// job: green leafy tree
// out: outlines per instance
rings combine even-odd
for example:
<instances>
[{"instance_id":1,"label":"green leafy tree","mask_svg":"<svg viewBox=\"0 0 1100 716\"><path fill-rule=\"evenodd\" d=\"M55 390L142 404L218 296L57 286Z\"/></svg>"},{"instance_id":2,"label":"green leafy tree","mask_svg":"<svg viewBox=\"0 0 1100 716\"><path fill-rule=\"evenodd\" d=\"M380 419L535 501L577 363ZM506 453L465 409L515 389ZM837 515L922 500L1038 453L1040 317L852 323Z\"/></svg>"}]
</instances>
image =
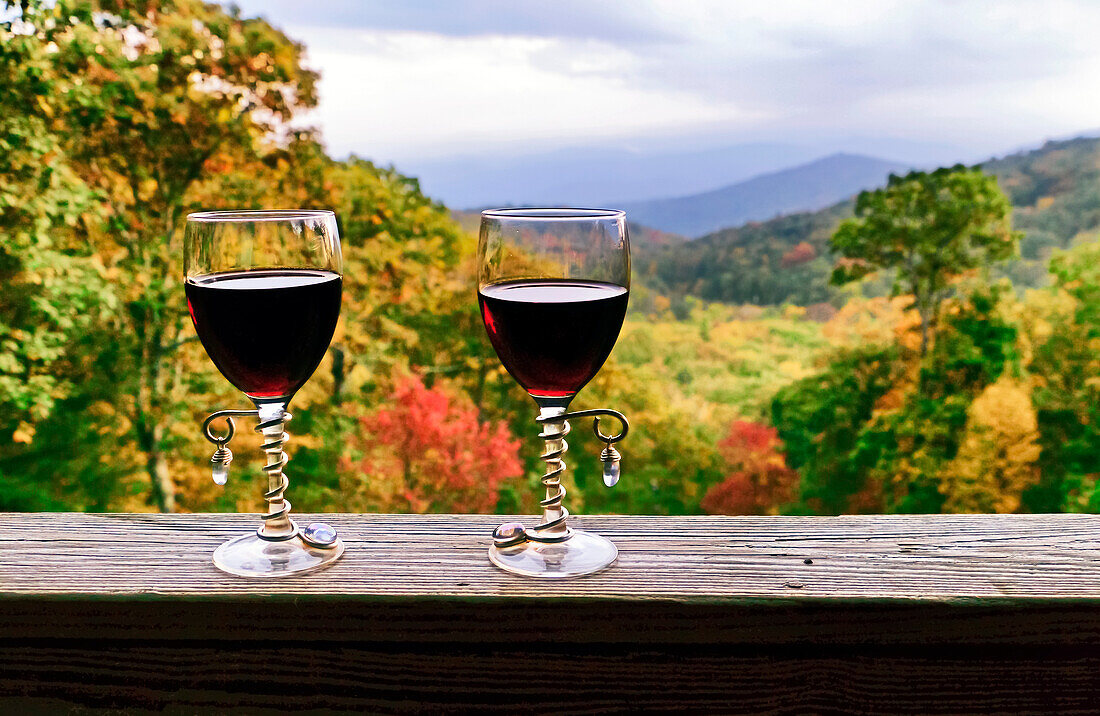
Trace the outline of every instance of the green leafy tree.
<instances>
[{"instance_id":1,"label":"green leafy tree","mask_svg":"<svg viewBox=\"0 0 1100 716\"><path fill-rule=\"evenodd\" d=\"M848 469L861 475L865 487L876 497L871 502L881 511L904 513L933 513L948 509L968 509L979 501L972 495L957 499L963 489L957 481L945 486L945 474L967 436L968 423L975 429L984 421L970 410L972 402L1003 375L1017 374L1020 369L1017 347L1018 329L1003 313L1000 305L1008 290L1004 287L979 285L961 299L952 299L945 313L940 334L926 359L920 363L917 385L903 379L895 389L898 399L883 402L857 435L855 446L847 458ZM902 372L907 364L902 361L896 369ZM978 412L988 416L988 404Z\"/></svg>"},{"instance_id":2,"label":"green leafy tree","mask_svg":"<svg viewBox=\"0 0 1100 716\"><path fill-rule=\"evenodd\" d=\"M4 89L4 111L0 111L0 278L0 413L0 434L22 443L32 440L35 423L49 416L58 400L70 395L75 378L66 363L69 336L89 328L99 306L103 286L102 265L91 262L91 252L77 239L78 227L94 205L92 192L71 167L57 137L50 130L51 119L59 112L59 98L74 89L72 82L42 72L52 62L48 51L37 38L0 28L0 84Z\"/></svg>"},{"instance_id":3,"label":"green leafy tree","mask_svg":"<svg viewBox=\"0 0 1100 716\"><path fill-rule=\"evenodd\" d=\"M1042 476L1039 484L1024 495L1024 502L1033 510L1100 511L1100 490L1096 489L1100 467L1100 242L1093 242L1066 252L1057 252L1050 264L1055 283L1049 293L1031 297L1031 304L1043 299L1053 300L1060 309L1044 307L1041 329L1032 331L1038 335L1029 366L1035 385L1032 398L1037 412L1040 435Z\"/></svg>"},{"instance_id":4,"label":"green leafy tree","mask_svg":"<svg viewBox=\"0 0 1100 716\"><path fill-rule=\"evenodd\" d=\"M56 3L25 1L15 19L2 24L5 72L14 87L38 85L41 97L33 102L5 92L1 101L7 124L30 134L40 129L45 159L65 162L65 169L47 172L51 182L73 177L95 195L95 211L82 212L74 228L76 242L95 256L108 280L103 290L119 308L88 331L76 323L57 323L69 346L83 346L82 356L71 357L96 366L83 374L82 393L109 402L115 410L109 422L123 430L123 439L147 474L152 502L164 511L175 508L175 489L166 454L177 443L168 427L186 413L185 379L172 360L181 346L192 339L180 290L180 229L192 189L223 166L275 150L287 143L289 124L300 111L316 104L315 74L301 67L301 48L262 20L247 20L196 0L173 0L154 4L124 1L62 0ZM32 154L23 153L21 166L7 168L14 177L33 173ZM43 218L40 227L65 226L65 217ZM24 190L14 200L23 202L34 195ZM56 155L44 147L55 142Z\"/></svg>"},{"instance_id":5,"label":"green leafy tree","mask_svg":"<svg viewBox=\"0 0 1100 716\"><path fill-rule=\"evenodd\" d=\"M1010 257L1015 253L1020 235L1012 230L1009 218L1011 207L994 178L977 169L968 169L959 165L927 173L915 171L903 176L891 175L886 188L861 192L856 201L855 216L842 222L832 237L831 246L841 259L833 271L832 284L843 285L884 269L895 270L893 295L910 294L921 319L920 356L926 356L942 302L951 295L953 281L964 273Z\"/></svg>"},{"instance_id":6,"label":"green leafy tree","mask_svg":"<svg viewBox=\"0 0 1100 716\"><path fill-rule=\"evenodd\" d=\"M866 469L854 456L863 430L872 416L876 405L895 385L900 367L895 348L866 347L842 352L822 374L797 381L781 389L772 401L771 418L786 449L786 463L801 474L800 490L801 512L837 514L854 509L854 497L865 489Z\"/></svg>"}]
</instances>

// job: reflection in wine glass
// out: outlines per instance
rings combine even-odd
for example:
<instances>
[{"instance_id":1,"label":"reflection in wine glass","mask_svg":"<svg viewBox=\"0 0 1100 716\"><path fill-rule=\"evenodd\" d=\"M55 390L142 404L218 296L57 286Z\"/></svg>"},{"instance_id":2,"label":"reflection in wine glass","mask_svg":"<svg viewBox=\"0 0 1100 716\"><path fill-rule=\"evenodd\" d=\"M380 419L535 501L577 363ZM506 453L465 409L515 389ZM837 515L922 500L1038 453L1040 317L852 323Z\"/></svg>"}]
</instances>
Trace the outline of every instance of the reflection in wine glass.
<instances>
[{"instance_id":1,"label":"reflection in wine glass","mask_svg":"<svg viewBox=\"0 0 1100 716\"><path fill-rule=\"evenodd\" d=\"M190 314L204 349L225 378L250 398L257 409L217 411L203 425L205 436L219 446L212 459L214 482L225 484L232 455L227 446L234 433L233 417L257 416L264 441L267 510L258 531L228 541L215 551L214 562L221 570L242 576L273 577L313 570L333 563L345 549L332 527L316 522L303 530L288 516L292 505L283 497L289 482L283 471L288 459L283 447L289 437L285 430L290 400L315 371L329 345L339 316L342 290L341 255L335 217L330 211L275 211L200 212L188 216L185 237L185 288ZM212 422L225 418L229 431L221 435L213 433Z\"/></svg>"},{"instance_id":2,"label":"reflection in wine glass","mask_svg":"<svg viewBox=\"0 0 1100 716\"><path fill-rule=\"evenodd\" d=\"M566 577L592 573L608 566L618 557L615 545L601 536L571 528L563 501L567 490L561 484L570 418L593 416L596 435L608 444L601 455L605 465L605 483L614 486L619 474L619 455L611 444L625 437L628 427L623 414L604 409L568 413L572 399L599 371L614 346L624 319L629 295L630 261L625 215L622 211L597 209L501 209L482 212L478 254L478 297L483 321L493 347L505 368L537 403L544 449L541 457L548 469L541 480L546 488L541 523L527 530L521 523L506 523L496 529L489 558L502 569L530 576ZM623 427L617 435L604 435L599 429L599 416L614 416Z\"/></svg>"}]
</instances>

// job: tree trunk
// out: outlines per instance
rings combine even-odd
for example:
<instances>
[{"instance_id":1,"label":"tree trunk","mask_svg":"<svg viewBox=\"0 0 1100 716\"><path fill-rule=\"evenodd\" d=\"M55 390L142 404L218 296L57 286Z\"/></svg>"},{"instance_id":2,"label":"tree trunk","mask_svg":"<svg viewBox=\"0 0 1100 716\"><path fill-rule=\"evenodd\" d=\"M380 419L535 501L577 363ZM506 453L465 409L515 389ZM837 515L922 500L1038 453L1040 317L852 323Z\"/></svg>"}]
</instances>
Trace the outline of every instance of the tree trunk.
<instances>
[{"instance_id":1,"label":"tree trunk","mask_svg":"<svg viewBox=\"0 0 1100 716\"><path fill-rule=\"evenodd\" d=\"M164 452L165 423L172 411L166 407L172 404L173 398L165 377L165 356L169 348L168 333L174 328L174 334L179 335L179 322L174 326L166 324L166 317L144 306L134 321L135 332L139 339L141 366L137 396L134 403L135 425L139 445L145 456L145 469L149 480L152 500L160 512L174 512L176 507L174 485ZM171 305L167 295L162 294L163 306Z\"/></svg>"},{"instance_id":2,"label":"tree trunk","mask_svg":"<svg viewBox=\"0 0 1100 716\"><path fill-rule=\"evenodd\" d=\"M920 317L921 327L920 358L923 360L927 354L930 335L930 319L926 308L922 307L918 309Z\"/></svg>"},{"instance_id":3,"label":"tree trunk","mask_svg":"<svg viewBox=\"0 0 1100 716\"><path fill-rule=\"evenodd\" d=\"M342 390L346 379L345 370L345 355L343 349L337 346L333 346L331 350L332 352L332 363L333 387L332 397L331 401L333 405L339 406L342 399Z\"/></svg>"},{"instance_id":4,"label":"tree trunk","mask_svg":"<svg viewBox=\"0 0 1100 716\"><path fill-rule=\"evenodd\" d=\"M175 512L175 490L165 456L160 446L163 436L161 427L150 423L148 413L139 406L135 406L137 413L135 423L138 445L145 456L145 469L150 481L152 500L160 512Z\"/></svg>"},{"instance_id":5,"label":"tree trunk","mask_svg":"<svg viewBox=\"0 0 1100 716\"><path fill-rule=\"evenodd\" d=\"M162 428L158 425L153 427L152 434L151 448L147 451L147 458L146 467L151 479L153 493L159 510L163 512L174 512L176 508L174 483L164 454L160 448Z\"/></svg>"}]
</instances>

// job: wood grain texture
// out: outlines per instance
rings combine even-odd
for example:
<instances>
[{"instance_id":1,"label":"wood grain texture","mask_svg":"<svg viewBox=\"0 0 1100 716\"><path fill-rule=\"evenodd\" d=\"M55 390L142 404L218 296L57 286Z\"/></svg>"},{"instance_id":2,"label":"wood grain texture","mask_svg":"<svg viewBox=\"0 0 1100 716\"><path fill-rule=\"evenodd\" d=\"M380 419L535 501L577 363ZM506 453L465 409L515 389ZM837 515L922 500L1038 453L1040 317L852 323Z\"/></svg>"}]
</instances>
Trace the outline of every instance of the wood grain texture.
<instances>
[{"instance_id":1,"label":"wood grain texture","mask_svg":"<svg viewBox=\"0 0 1100 716\"><path fill-rule=\"evenodd\" d=\"M318 595L384 597L435 596L480 599L514 597L668 599L698 603L746 603L761 599L866 599L1020 604L1030 599L1095 599L1100 597L1100 517L1081 515L871 516L819 517L581 517L572 524L609 536L620 548L619 562L606 572L579 579L543 582L509 575L491 566L485 557L492 528L509 517L459 515L327 515L349 545L345 557L325 572L260 583L220 573L209 560L214 548L226 539L256 528L256 515L0 514L0 595L79 595L146 597Z\"/></svg>"},{"instance_id":2,"label":"wood grain texture","mask_svg":"<svg viewBox=\"0 0 1100 716\"><path fill-rule=\"evenodd\" d=\"M13 514L0 516L0 712L362 711L384 713L465 711L599 713L651 711L773 713L836 711L902 713L1093 711L1100 700L1100 518L1080 515L883 517L590 517L575 522L612 538L620 548L620 562L604 573L575 580L540 582L509 575L490 565L486 557L491 530L504 516L329 515L349 546L344 558L325 572L259 583L216 571L209 558L217 544L256 525L256 516L222 515Z\"/></svg>"}]
</instances>

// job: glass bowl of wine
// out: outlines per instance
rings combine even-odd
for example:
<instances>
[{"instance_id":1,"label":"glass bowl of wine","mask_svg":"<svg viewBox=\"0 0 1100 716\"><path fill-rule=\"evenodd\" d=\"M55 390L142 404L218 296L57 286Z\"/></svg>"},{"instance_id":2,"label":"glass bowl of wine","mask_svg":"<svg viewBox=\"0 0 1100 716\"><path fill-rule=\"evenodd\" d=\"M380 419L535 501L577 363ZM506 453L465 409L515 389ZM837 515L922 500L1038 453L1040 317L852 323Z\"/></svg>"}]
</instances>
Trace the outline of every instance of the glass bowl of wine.
<instances>
[{"instance_id":1,"label":"glass bowl of wine","mask_svg":"<svg viewBox=\"0 0 1100 716\"><path fill-rule=\"evenodd\" d=\"M614 455L613 478L604 480L611 486L618 478L618 454L611 449L611 442L624 438L627 426L622 414L604 409L568 413L572 400L599 371L616 343L627 309L630 281L629 241L624 211L606 209L510 208L482 212L478 252L478 302L488 337L503 366L536 403L544 450L540 457L546 464L541 522L529 529L516 522L498 527L490 553L491 562L508 571L535 577L569 577L596 572L612 564L618 555L615 545L603 537L568 526L569 511L562 505L567 489L561 484L570 418L591 415L614 415L624 428L618 436L604 436L595 424L596 434L609 443L604 455Z\"/></svg>"},{"instance_id":2,"label":"glass bowl of wine","mask_svg":"<svg viewBox=\"0 0 1100 716\"><path fill-rule=\"evenodd\" d=\"M220 445L214 459L214 481L223 485L232 456L226 447L233 430L232 417L256 416L266 458L263 524L255 532L232 539L215 550L214 562L221 570L241 576L275 577L315 570L333 563L345 549L332 528L318 523L301 530L289 516L291 505L284 495L289 483L284 471L288 458L283 448L288 438L284 425L292 418L287 409L292 398L313 374L330 344L339 316L342 296L341 251L335 215L331 211L295 210L291 211L214 211L189 214L185 231L185 290L190 315L202 345L221 374L252 401L256 410L227 410L213 414L204 427L207 437ZM210 421L221 416L228 420L229 433L220 437L211 432Z\"/></svg>"}]
</instances>

